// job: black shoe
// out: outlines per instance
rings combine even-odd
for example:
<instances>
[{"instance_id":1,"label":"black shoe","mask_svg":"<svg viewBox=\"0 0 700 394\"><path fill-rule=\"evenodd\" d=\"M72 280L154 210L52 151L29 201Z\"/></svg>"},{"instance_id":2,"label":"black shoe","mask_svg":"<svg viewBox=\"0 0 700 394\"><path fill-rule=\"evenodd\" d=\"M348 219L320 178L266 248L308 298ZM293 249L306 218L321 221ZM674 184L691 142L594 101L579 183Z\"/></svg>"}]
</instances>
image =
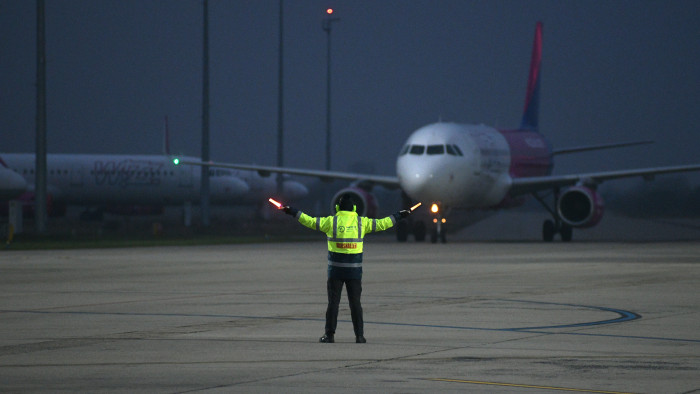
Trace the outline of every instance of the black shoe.
<instances>
[{"instance_id":1,"label":"black shoe","mask_svg":"<svg viewBox=\"0 0 700 394\"><path fill-rule=\"evenodd\" d=\"M366 343L366 338L365 340L364 336L360 335L358 336L356 336L356 343Z\"/></svg>"},{"instance_id":2,"label":"black shoe","mask_svg":"<svg viewBox=\"0 0 700 394\"><path fill-rule=\"evenodd\" d=\"M320 338L319 341L321 343L334 343L334 336L332 335L326 334Z\"/></svg>"}]
</instances>

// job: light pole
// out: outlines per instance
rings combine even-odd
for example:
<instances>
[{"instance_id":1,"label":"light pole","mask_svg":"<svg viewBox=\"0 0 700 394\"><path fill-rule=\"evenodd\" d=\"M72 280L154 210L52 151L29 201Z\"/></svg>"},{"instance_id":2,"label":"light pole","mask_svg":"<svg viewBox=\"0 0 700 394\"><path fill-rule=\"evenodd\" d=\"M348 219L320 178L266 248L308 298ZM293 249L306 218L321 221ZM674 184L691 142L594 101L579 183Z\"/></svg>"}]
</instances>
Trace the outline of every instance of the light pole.
<instances>
[{"instance_id":1,"label":"light pole","mask_svg":"<svg viewBox=\"0 0 700 394\"><path fill-rule=\"evenodd\" d=\"M204 0L203 5L203 53L202 114L202 155L201 160L205 162L210 161L209 130L209 58L208 13L208 0ZM210 223L210 193L209 166L201 166L201 186L200 193L201 223L203 227L209 227Z\"/></svg>"},{"instance_id":2,"label":"light pole","mask_svg":"<svg viewBox=\"0 0 700 394\"><path fill-rule=\"evenodd\" d=\"M47 126L46 115L46 66L45 33L45 4L44 0L37 0L37 80L36 90L37 94L36 99L37 108L36 113L36 140L35 163L36 172L35 185L35 221L36 233L41 234L46 233L47 211L47 164L46 131Z\"/></svg>"},{"instance_id":3,"label":"light pole","mask_svg":"<svg viewBox=\"0 0 700 394\"><path fill-rule=\"evenodd\" d=\"M327 83L326 106L326 170L330 170L331 130L331 29L332 23L340 20L340 18L332 17L333 9L330 8L326 10L327 16L323 21L322 26L327 35Z\"/></svg>"},{"instance_id":4,"label":"light pole","mask_svg":"<svg viewBox=\"0 0 700 394\"><path fill-rule=\"evenodd\" d=\"M278 57L278 117L277 121L278 131L277 156L277 167L283 167L283 139L284 129L283 106L284 102L283 89L284 84L283 81L284 74L283 61L284 38L283 33L284 32L283 25L283 11L284 7L283 0L279 0L279 34ZM276 182L277 184L277 196L281 198L283 190L283 178L282 174L277 174Z\"/></svg>"}]
</instances>

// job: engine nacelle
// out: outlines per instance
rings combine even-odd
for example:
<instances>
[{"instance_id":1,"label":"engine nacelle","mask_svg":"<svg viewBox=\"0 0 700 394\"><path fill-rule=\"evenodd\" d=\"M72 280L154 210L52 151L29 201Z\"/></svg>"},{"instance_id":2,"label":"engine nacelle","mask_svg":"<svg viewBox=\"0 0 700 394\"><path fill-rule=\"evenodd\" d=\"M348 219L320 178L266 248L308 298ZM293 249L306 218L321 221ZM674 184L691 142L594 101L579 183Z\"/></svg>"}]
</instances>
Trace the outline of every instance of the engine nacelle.
<instances>
[{"instance_id":1,"label":"engine nacelle","mask_svg":"<svg viewBox=\"0 0 700 394\"><path fill-rule=\"evenodd\" d=\"M568 189L560 196L557 202L557 210L559 215L563 222L573 227L584 228L595 226L601 220L604 210L604 203L602 198L596 191L584 186L576 186Z\"/></svg>"},{"instance_id":2,"label":"engine nacelle","mask_svg":"<svg viewBox=\"0 0 700 394\"><path fill-rule=\"evenodd\" d=\"M357 207L356 211L358 215L372 218L376 218L378 210L378 204L373 194L361 188L352 186L339 190L333 197L331 201L331 212L335 213L335 207L338 203L342 195L349 194L353 197Z\"/></svg>"},{"instance_id":3,"label":"engine nacelle","mask_svg":"<svg viewBox=\"0 0 700 394\"><path fill-rule=\"evenodd\" d=\"M213 203L230 203L230 202L240 198L250 191L249 185L243 180L233 176L215 176L210 179L210 201Z\"/></svg>"}]
</instances>

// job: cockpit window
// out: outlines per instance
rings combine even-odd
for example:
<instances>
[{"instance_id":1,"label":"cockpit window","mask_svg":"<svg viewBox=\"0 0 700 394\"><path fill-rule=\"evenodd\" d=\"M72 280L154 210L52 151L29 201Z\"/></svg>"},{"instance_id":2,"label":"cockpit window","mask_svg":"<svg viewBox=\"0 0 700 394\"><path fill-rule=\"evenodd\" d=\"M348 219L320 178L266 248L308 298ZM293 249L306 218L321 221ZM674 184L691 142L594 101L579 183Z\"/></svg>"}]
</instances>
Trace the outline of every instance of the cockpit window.
<instances>
[{"instance_id":1,"label":"cockpit window","mask_svg":"<svg viewBox=\"0 0 700 394\"><path fill-rule=\"evenodd\" d=\"M453 145L447 145L446 148L447 153L451 155L457 156L457 152L455 150Z\"/></svg>"},{"instance_id":2,"label":"cockpit window","mask_svg":"<svg viewBox=\"0 0 700 394\"><path fill-rule=\"evenodd\" d=\"M402 149L399 155L402 156L408 153L408 151L410 147L410 145L405 145Z\"/></svg>"},{"instance_id":3,"label":"cockpit window","mask_svg":"<svg viewBox=\"0 0 700 394\"><path fill-rule=\"evenodd\" d=\"M445 146L443 145L429 145L427 148L427 154L430 155L435 155L444 154L445 152Z\"/></svg>"},{"instance_id":4,"label":"cockpit window","mask_svg":"<svg viewBox=\"0 0 700 394\"><path fill-rule=\"evenodd\" d=\"M410 149L410 153L414 155L421 155L423 154L425 150L425 146L421 145L412 145Z\"/></svg>"},{"instance_id":5,"label":"cockpit window","mask_svg":"<svg viewBox=\"0 0 700 394\"><path fill-rule=\"evenodd\" d=\"M463 156L463 154L459 147L456 145L451 145L451 146L455 151L458 156Z\"/></svg>"}]
</instances>

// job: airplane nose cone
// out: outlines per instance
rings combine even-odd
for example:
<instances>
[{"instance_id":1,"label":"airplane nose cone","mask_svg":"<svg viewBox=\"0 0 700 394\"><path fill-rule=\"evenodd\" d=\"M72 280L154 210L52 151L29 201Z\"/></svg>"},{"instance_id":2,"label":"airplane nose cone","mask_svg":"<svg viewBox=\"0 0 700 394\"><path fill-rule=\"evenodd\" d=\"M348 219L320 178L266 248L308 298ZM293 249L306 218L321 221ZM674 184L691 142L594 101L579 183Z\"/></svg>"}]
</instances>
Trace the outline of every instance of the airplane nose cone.
<instances>
[{"instance_id":1,"label":"airplane nose cone","mask_svg":"<svg viewBox=\"0 0 700 394\"><path fill-rule=\"evenodd\" d=\"M27 184L25 180L22 176L11 170L4 168L0 168L0 200L8 200L17 197L27 190Z\"/></svg>"},{"instance_id":2,"label":"airplane nose cone","mask_svg":"<svg viewBox=\"0 0 700 394\"><path fill-rule=\"evenodd\" d=\"M424 163L421 165L404 165L399 170L399 175L401 187L409 196L418 201L431 201L436 200L438 191L437 178L437 173L438 169Z\"/></svg>"},{"instance_id":3,"label":"airplane nose cone","mask_svg":"<svg viewBox=\"0 0 700 394\"><path fill-rule=\"evenodd\" d=\"M405 192L411 196L417 197L422 200L424 195L430 190L431 184L432 175L424 172L412 172L401 178L401 184L402 188Z\"/></svg>"}]
</instances>

